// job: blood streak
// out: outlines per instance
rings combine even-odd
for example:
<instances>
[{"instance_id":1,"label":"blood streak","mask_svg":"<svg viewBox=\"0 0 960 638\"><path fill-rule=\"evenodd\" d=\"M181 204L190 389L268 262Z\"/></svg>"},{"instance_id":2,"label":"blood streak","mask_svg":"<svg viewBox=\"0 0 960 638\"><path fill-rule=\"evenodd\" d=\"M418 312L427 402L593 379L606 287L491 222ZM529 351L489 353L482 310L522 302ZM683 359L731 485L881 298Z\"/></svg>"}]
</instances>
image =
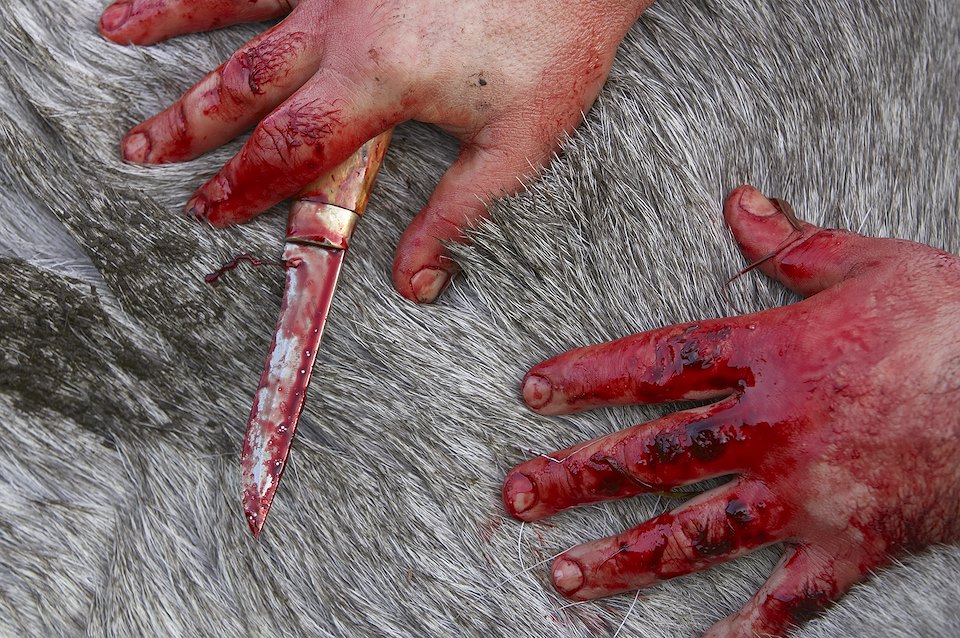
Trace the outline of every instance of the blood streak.
<instances>
[{"instance_id":1,"label":"blood streak","mask_svg":"<svg viewBox=\"0 0 960 638\"><path fill-rule=\"evenodd\" d=\"M224 274L237 268L241 262L245 261L251 263L254 267L270 266L275 266L284 267L288 265L285 261L278 261L262 260L250 254L241 254L229 261L224 263L220 268L204 276L204 281L209 284L215 285Z\"/></svg>"},{"instance_id":2,"label":"blood streak","mask_svg":"<svg viewBox=\"0 0 960 638\"><path fill-rule=\"evenodd\" d=\"M288 243L284 255L288 268L285 294L268 359L252 409L244 445L242 475L244 487L244 505L254 536L258 535L283 472L313 368L313 358L318 349L331 298L334 292L344 251Z\"/></svg>"},{"instance_id":3,"label":"blood streak","mask_svg":"<svg viewBox=\"0 0 960 638\"><path fill-rule=\"evenodd\" d=\"M237 51L215 74L219 74L219 86L218 97L220 101L229 100L233 106L245 107L250 106L252 96L265 95L271 87L281 87L286 79L295 69L291 66L298 63L301 55L308 45L306 32L270 32Z\"/></svg>"}]
</instances>

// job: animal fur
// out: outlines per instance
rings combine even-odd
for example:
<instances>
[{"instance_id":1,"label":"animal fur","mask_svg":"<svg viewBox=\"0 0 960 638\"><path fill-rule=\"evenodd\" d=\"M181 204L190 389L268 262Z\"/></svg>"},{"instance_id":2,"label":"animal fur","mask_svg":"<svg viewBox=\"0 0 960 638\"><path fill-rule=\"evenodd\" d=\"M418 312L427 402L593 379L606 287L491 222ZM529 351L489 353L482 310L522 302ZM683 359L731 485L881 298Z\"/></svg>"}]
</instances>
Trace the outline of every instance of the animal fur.
<instances>
[{"instance_id":1,"label":"animal fur","mask_svg":"<svg viewBox=\"0 0 960 638\"><path fill-rule=\"evenodd\" d=\"M544 565L523 571L574 543L620 531L672 505L652 496L562 515L546 524L524 526L506 517L498 496L503 473L532 450L549 451L665 412L669 407L602 411L565 418L543 418L523 409L517 382L528 366L561 350L677 321L735 313L721 296L721 283L743 264L718 213L724 193L742 181L789 200L808 220L960 250L960 117L960 13L953 2L907 2L662 0L635 24L600 99L553 167L524 194L495 206L495 221L478 229L474 247L457 251L465 272L436 306L416 307L398 298L388 282L393 248L404 225L424 201L456 149L449 139L422 125L401 126L344 270L290 468L260 542L252 541L240 510L238 458L246 417L279 306L282 275L274 269L240 268L214 289L201 276L238 252L277 256L285 217L283 205L240 229L214 230L183 218L182 202L238 145L181 166L142 168L121 163L117 144L125 129L162 108L259 29L236 28L141 49L112 46L94 32L100 1L6 0L0 18L0 291L0 636L613 636L692 636L739 606L762 582L778 557L776 548L699 575L600 603L568 606L549 588ZM909 558L860 586L797 636L949 636L960 624L956 598L960 550L943 546ZM792 300L779 286L753 274L735 283L731 296L740 311L756 310Z\"/></svg>"}]
</instances>

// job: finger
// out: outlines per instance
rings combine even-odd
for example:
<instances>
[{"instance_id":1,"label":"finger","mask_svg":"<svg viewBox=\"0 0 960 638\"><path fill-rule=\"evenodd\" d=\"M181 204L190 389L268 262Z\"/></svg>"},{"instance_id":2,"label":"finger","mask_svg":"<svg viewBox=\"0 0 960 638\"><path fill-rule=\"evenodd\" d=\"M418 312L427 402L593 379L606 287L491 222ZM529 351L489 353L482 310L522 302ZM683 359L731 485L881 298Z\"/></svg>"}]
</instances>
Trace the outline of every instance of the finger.
<instances>
[{"instance_id":1,"label":"finger","mask_svg":"<svg viewBox=\"0 0 960 638\"><path fill-rule=\"evenodd\" d=\"M487 214L487 206L493 199L513 194L522 188L524 177L535 173L548 157L550 151L536 141L512 139L508 136L516 131L487 131L484 136L494 141L482 144L472 142L463 146L458 160L450 167L437 186L424 209L417 215L402 235L396 250L393 272L394 284L399 293L411 301L426 303L433 302L458 270L457 264L448 256L444 242L467 243L464 231L477 225Z\"/></svg>"},{"instance_id":2,"label":"finger","mask_svg":"<svg viewBox=\"0 0 960 638\"><path fill-rule=\"evenodd\" d=\"M786 512L761 483L740 480L710 491L675 509L622 534L575 547L556 558L552 568L552 580L559 593L576 600L593 599L650 586L664 580L698 571L736 558L786 538Z\"/></svg>"},{"instance_id":3,"label":"finger","mask_svg":"<svg viewBox=\"0 0 960 638\"><path fill-rule=\"evenodd\" d=\"M751 343L761 337L765 326L776 319L771 312L769 318L757 315L676 325L633 335L611 342L572 350L537 365L528 372L522 386L522 395L528 406L539 413L548 415L567 414L597 407L713 398L729 394L751 379Z\"/></svg>"},{"instance_id":4,"label":"finger","mask_svg":"<svg viewBox=\"0 0 960 638\"><path fill-rule=\"evenodd\" d=\"M758 592L750 599L742 609L717 623L705 634L703 638L752 638L756 636L782 636L789 627L801 624L817 615L861 578L861 572L854 563L832 557L822 550L811 546L800 546L788 551L770 577Z\"/></svg>"},{"instance_id":5,"label":"finger","mask_svg":"<svg viewBox=\"0 0 960 638\"><path fill-rule=\"evenodd\" d=\"M199 189L187 204L187 213L218 226L245 222L274 204L292 195L325 172L337 166L369 139L395 125L401 118L399 105L387 103L383 109L377 107L369 87L362 86L329 69L323 69L301 90L261 122L241 150L209 181Z\"/></svg>"},{"instance_id":6,"label":"finger","mask_svg":"<svg viewBox=\"0 0 960 638\"><path fill-rule=\"evenodd\" d=\"M300 0L209 0L198 2L194 0L118 0L106 8L99 21L99 30L104 37L118 44L149 45L182 34L206 31L240 23L270 20L287 14Z\"/></svg>"},{"instance_id":7,"label":"finger","mask_svg":"<svg viewBox=\"0 0 960 638\"><path fill-rule=\"evenodd\" d=\"M847 231L821 228L798 220L793 221L770 200L750 186L740 186L729 195L724 206L725 218L746 258L753 262L769 257L758 266L763 272L797 292L809 296L832 286L868 268L876 267L893 255L899 242L869 238Z\"/></svg>"},{"instance_id":8,"label":"finger","mask_svg":"<svg viewBox=\"0 0 960 638\"><path fill-rule=\"evenodd\" d=\"M295 13L281 23L250 42L234 53L228 61L197 84L169 108L129 131L122 143L124 159L139 163L163 163L185 161L218 147L250 128L291 95L314 75L320 67L322 48L311 44L321 37L314 22Z\"/></svg>"},{"instance_id":9,"label":"finger","mask_svg":"<svg viewBox=\"0 0 960 638\"><path fill-rule=\"evenodd\" d=\"M769 423L752 423L743 406L734 398L719 403L677 413L558 452L530 460L512 469L503 483L503 500L510 514L525 521L537 520L574 506L629 497L646 492L666 490L707 479L744 471L757 463L757 450L765 450L771 444L776 427Z\"/></svg>"}]
</instances>

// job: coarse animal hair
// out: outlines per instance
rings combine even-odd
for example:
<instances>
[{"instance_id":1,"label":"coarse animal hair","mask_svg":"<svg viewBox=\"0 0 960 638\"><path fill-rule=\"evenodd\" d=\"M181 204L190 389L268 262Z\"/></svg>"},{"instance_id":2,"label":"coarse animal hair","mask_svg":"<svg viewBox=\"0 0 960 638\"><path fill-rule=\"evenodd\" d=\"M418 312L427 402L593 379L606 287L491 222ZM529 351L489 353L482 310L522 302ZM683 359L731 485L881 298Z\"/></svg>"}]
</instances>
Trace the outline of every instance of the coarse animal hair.
<instances>
[{"instance_id":1,"label":"coarse animal hair","mask_svg":"<svg viewBox=\"0 0 960 638\"><path fill-rule=\"evenodd\" d=\"M507 517L499 498L505 471L533 451L546 452L667 412L669 406L608 410L561 418L539 417L523 407L517 385L529 365L563 350L678 321L732 314L721 293L722 282L744 265L719 214L725 192L745 181L788 201L809 221L960 250L959 13L954 2L848 2L844 0L660 1L631 29L597 104L551 168L522 194L494 206L493 221L476 229L474 246L455 251L465 271L435 306L413 306L393 292L389 277L393 246L456 152L450 139L418 123L400 126L344 269L289 469L260 542L252 540L240 509L238 457L246 418L279 306L282 277L277 269L242 267L211 288L202 276L239 252L276 258L287 211L283 205L242 227L219 231L184 218L181 209L189 194L239 147L236 143L188 164L145 168L121 162L118 149L123 130L165 106L261 27L239 27L144 48L114 46L97 36L98 0L6 0L0 20L0 447L0 636L692 636L740 606L774 567L778 547L644 592L570 606L549 587L546 558L576 543L621 531L673 505L653 495L559 515L548 524L523 525ZM876 574L797 636L946 636L960 626L956 597L960 549L939 546ZM793 300L782 288L753 273L732 284L731 296L739 310L757 310Z\"/></svg>"}]
</instances>

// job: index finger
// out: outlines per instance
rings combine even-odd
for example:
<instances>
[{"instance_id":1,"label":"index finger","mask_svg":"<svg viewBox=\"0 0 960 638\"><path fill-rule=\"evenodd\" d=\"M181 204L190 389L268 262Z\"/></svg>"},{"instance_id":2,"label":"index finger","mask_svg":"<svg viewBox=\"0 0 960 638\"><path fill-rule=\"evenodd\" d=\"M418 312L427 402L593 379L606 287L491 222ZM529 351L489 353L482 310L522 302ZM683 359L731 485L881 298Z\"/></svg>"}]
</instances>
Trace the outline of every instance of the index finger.
<instances>
[{"instance_id":1,"label":"index finger","mask_svg":"<svg viewBox=\"0 0 960 638\"><path fill-rule=\"evenodd\" d=\"M750 366L753 343L768 333L763 327L778 320L774 315L784 309L774 309L761 314L681 324L641 333L606 343L571 350L535 366L526 375L522 388L523 397L528 406L539 413L549 415L565 414L598 407L674 401L711 399L727 395L753 380Z\"/></svg>"},{"instance_id":2,"label":"index finger","mask_svg":"<svg viewBox=\"0 0 960 638\"><path fill-rule=\"evenodd\" d=\"M244 223L274 204L292 195L321 175L343 162L365 142L397 124L402 119L402 111L391 101L392 96L374 95L376 89L331 69L323 69L308 84L260 123L241 150L212 178L197 191L187 204L188 214L217 226Z\"/></svg>"}]
</instances>

